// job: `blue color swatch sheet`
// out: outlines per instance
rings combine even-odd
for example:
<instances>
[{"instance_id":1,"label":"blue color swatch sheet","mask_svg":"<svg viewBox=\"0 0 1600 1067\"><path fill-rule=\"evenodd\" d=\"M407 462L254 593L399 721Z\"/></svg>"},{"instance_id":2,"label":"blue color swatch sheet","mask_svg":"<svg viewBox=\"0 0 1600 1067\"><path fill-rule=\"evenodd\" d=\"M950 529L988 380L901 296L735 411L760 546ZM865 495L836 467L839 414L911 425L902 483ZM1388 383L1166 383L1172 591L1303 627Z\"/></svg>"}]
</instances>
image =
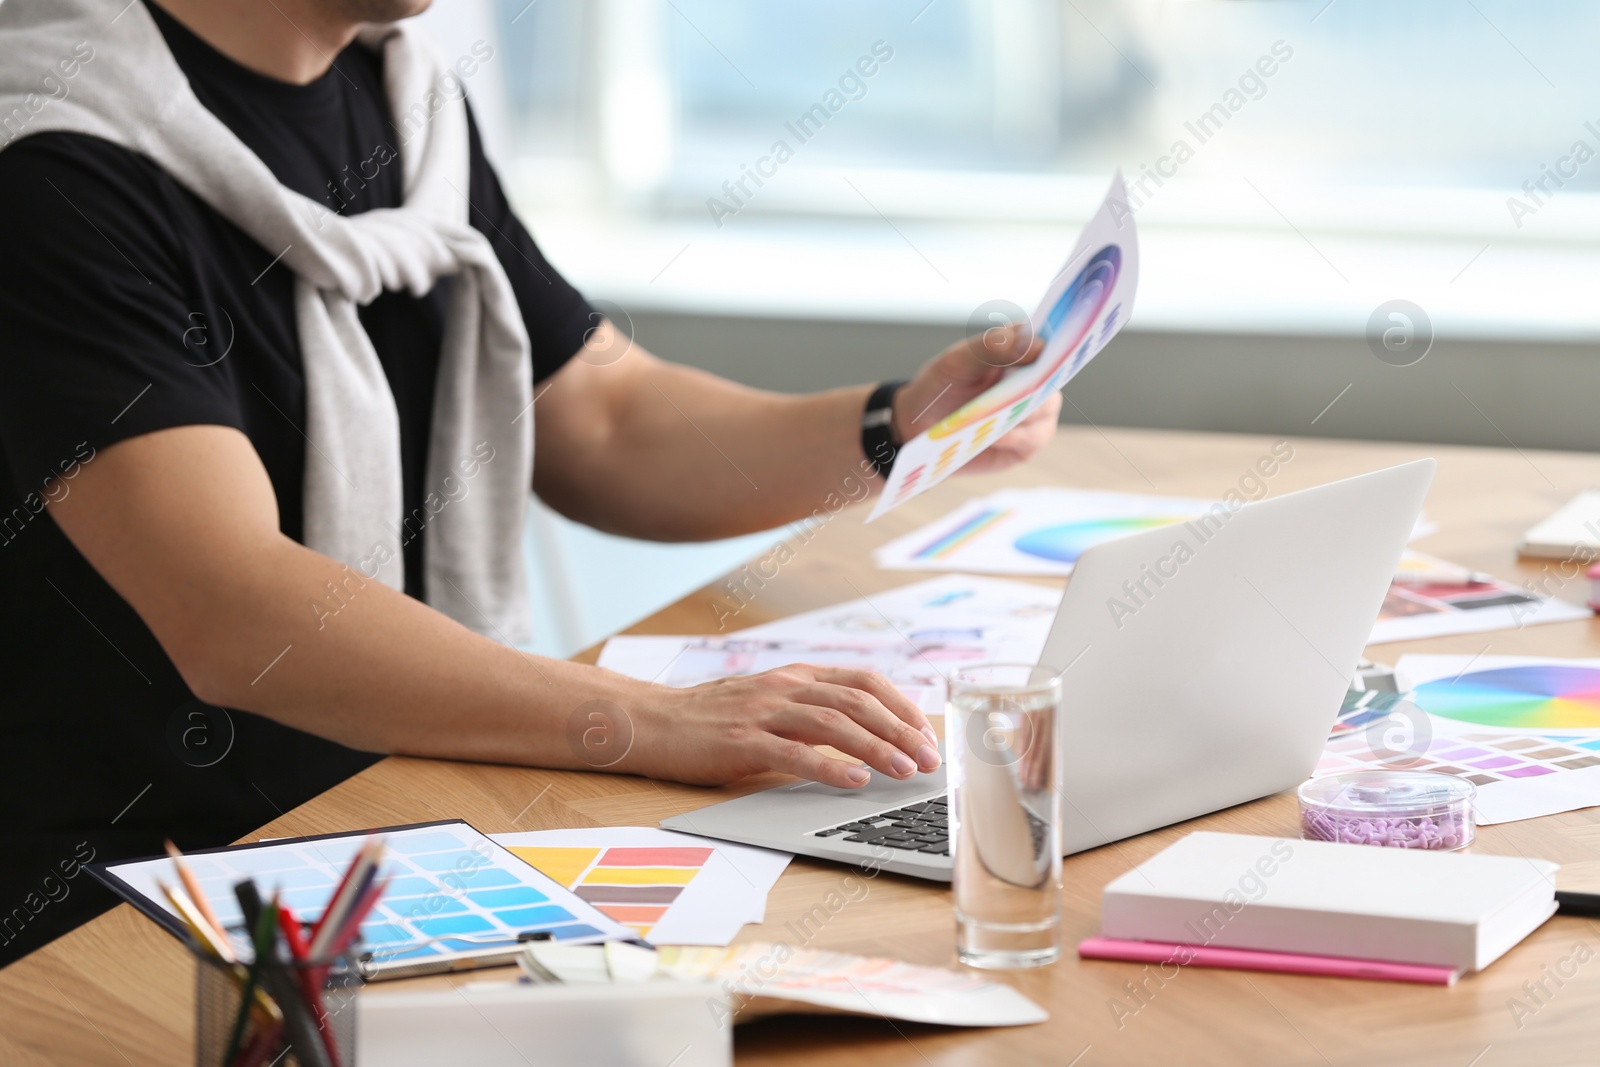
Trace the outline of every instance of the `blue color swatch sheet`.
<instances>
[{"instance_id":1,"label":"blue color swatch sheet","mask_svg":"<svg viewBox=\"0 0 1600 1067\"><path fill-rule=\"evenodd\" d=\"M302 921L316 921L331 898L345 870L370 833L381 833L388 848L381 875L389 879L387 890L362 925L360 938L378 966L513 944L521 932L545 931L554 939L578 943L632 938L636 935L462 821L285 840L190 853L186 858L207 900L240 949L248 956L240 909L233 892L234 883L253 876L264 898L276 892ZM171 861L164 857L105 865L103 875L116 891L171 929L180 929L177 916L157 884L179 882Z\"/></svg>"}]
</instances>

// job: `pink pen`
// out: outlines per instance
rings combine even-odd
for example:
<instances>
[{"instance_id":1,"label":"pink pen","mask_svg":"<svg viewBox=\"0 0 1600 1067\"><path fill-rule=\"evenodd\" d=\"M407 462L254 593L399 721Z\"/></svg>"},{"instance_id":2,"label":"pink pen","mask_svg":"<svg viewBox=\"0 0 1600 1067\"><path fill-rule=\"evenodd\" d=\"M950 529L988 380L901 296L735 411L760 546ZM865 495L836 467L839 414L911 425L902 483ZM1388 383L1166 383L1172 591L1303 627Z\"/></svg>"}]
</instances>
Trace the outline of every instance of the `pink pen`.
<instances>
[{"instance_id":1,"label":"pink pen","mask_svg":"<svg viewBox=\"0 0 1600 1067\"><path fill-rule=\"evenodd\" d=\"M1451 986L1461 973L1460 969L1447 966L1400 963L1339 957L1104 938L1096 937L1081 942L1077 948L1080 958L1252 970L1320 976L1370 979Z\"/></svg>"}]
</instances>

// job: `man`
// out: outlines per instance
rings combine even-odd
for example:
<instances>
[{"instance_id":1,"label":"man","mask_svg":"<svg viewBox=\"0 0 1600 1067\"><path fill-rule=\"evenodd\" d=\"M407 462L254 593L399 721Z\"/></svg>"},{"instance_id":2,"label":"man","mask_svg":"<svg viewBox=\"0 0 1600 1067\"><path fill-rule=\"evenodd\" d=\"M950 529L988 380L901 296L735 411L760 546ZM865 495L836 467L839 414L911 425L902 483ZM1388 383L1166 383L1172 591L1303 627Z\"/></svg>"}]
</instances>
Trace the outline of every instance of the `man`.
<instances>
[{"instance_id":1,"label":"man","mask_svg":"<svg viewBox=\"0 0 1600 1067\"><path fill-rule=\"evenodd\" d=\"M901 388L861 386L801 397L757 392L627 347L545 260L509 208L450 75L389 24L422 9L428 0L39 0L0 4L0 193L9 232L0 264L0 452L12 481L0 537L0 596L11 618L0 783L8 859L0 876L0 962L10 961L110 904L79 872L84 863L153 853L168 836L187 849L226 844L389 753L612 771L709 784L774 769L848 788L868 777L854 759L900 779L939 765L923 715L877 674L802 665L680 691L514 650L506 639L523 622L517 532L529 487L560 512L605 531L666 540L708 539L767 529L805 516L852 478L878 486L896 443L917 433L1038 352L1016 334L953 345ZM1059 402L1051 402L972 464L990 471L1031 456L1052 434ZM591 724L631 739L618 757L589 758Z\"/></svg>"}]
</instances>

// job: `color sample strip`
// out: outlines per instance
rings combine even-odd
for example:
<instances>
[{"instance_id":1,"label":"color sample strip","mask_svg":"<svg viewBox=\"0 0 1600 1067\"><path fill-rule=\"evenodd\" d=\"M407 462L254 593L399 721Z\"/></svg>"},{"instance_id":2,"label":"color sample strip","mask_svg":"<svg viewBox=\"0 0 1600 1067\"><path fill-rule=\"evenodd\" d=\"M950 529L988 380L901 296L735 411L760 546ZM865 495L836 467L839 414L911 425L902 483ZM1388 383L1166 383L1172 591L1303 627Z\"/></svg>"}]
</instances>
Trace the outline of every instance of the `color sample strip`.
<instances>
[{"instance_id":1,"label":"color sample strip","mask_svg":"<svg viewBox=\"0 0 1600 1067\"><path fill-rule=\"evenodd\" d=\"M1012 509L991 508L980 512L914 553L915 559L940 558L949 554L975 538L985 530L1012 514Z\"/></svg>"},{"instance_id":2,"label":"color sample strip","mask_svg":"<svg viewBox=\"0 0 1600 1067\"><path fill-rule=\"evenodd\" d=\"M713 852L713 848L685 847L659 847L651 848L629 847L614 847L609 849L596 866L605 868L614 867L691 867L697 870L705 864Z\"/></svg>"},{"instance_id":3,"label":"color sample strip","mask_svg":"<svg viewBox=\"0 0 1600 1067\"><path fill-rule=\"evenodd\" d=\"M927 464L920 464L910 470L896 493L896 502L905 499L913 493Z\"/></svg>"},{"instance_id":4,"label":"color sample strip","mask_svg":"<svg viewBox=\"0 0 1600 1067\"><path fill-rule=\"evenodd\" d=\"M598 866L583 877L582 885L634 886L687 885L699 871L698 867L677 868L673 867L627 867L607 868Z\"/></svg>"},{"instance_id":5,"label":"color sample strip","mask_svg":"<svg viewBox=\"0 0 1600 1067\"><path fill-rule=\"evenodd\" d=\"M571 889L600 853L600 848L526 847L514 847L509 850L515 855L566 888Z\"/></svg>"},{"instance_id":6,"label":"color sample strip","mask_svg":"<svg viewBox=\"0 0 1600 1067\"><path fill-rule=\"evenodd\" d=\"M667 905L639 905L605 904L598 906L601 911L615 920L636 927L643 926L647 928L658 922L667 911Z\"/></svg>"},{"instance_id":7,"label":"color sample strip","mask_svg":"<svg viewBox=\"0 0 1600 1067\"><path fill-rule=\"evenodd\" d=\"M991 418L980 425L974 433L968 446L969 455L982 450L987 439L993 431L997 419Z\"/></svg>"},{"instance_id":8,"label":"color sample strip","mask_svg":"<svg viewBox=\"0 0 1600 1067\"><path fill-rule=\"evenodd\" d=\"M669 904L682 893L682 886L628 886L606 885L579 885L573 890L580 898L592 903L641 904Z\"/></svg>"}]
</instances>

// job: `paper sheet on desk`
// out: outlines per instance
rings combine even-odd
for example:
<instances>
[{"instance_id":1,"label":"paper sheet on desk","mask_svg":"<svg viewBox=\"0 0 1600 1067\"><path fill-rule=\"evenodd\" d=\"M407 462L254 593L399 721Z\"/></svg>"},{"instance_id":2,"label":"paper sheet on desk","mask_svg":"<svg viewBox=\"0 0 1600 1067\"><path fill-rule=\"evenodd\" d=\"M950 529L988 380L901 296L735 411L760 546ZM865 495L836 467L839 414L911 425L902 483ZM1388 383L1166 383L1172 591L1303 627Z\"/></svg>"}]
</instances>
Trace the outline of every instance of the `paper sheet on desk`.
<instances>
[{"instance_id":1,"label":"paper sheet on desk","mask_svg":"<svg viewBox=\"0 0 1600 1067\"><path fill-rule=\"evenodd\" d=\"M1367 769L1429 770L1463 777L1477 786L1476 814L1479 824L1511 822L1600 804L1600 659L1447 655L1411 655L1400 657L1395 669L1406 693L1350 693L1313 777Z\"/></svg>"},{"instance_id":2,"label":"paper sheet on desk","mask_svg":"<svg viewBox=\"0 0 1600 1067\"><path fill-rule=\"evenodd\" d=\"M884 545L873 553L878 567L893 570L962 570L998 574L1068 576L1081 554L1095 545L1160 527L1186 523L1227 502L1056 487L1006 489L971 501L940 519ZM1408 549L1368 640L1374 644L1456 634L1485 632L1589 617L1588 609L1554 598L1542 597L1517 585ZM1434 525L1419 515L1412 539L1434 533Z\"/></svg>"},{"instance_id":3,"label":"paper sheet on desk","mask_svg":"<svg viewBox=\"0 0 1600 1067\"><path fill-rule=\"evenodd\" d=\"M759 942L737 945L725 952L665 949L658 954L661 969L681 981L717 981L735 998L736 1019L794 1011L801 1003L822 1010L942 1025L978 1027L1027 1025L1049 1020L1048 1012L1014 989L973 972L923 966L881 957L869 957Z\"/></svg>"},{"instance_id":4,"label":"paper sheet on desk","mask_svg":"<svg viewBox=\"0 0 1600 1067\"><path fill-rule=\"evenodd\" d=\"M1401 569L1386 598L1368 643L1414 640L1427 637L1515 629L1534 624L1587 619L1592 611L1554 597L1542 597L1521 586L1487 575L1474 575L1464 580L1459 577L1442 581L1429 580L1429 571L1464 570L1430 556L1409 549L1402 560Z\"/></svg>"},{"instance_id":5,"label":"paper sheet on desk","mask_svg":"<svg viewBox=\"0 0 1600 1067\"><path fill-rule=\"evenodd\" d=\"M711 840L649 827L593 827L492 835L492 840L619 923L657 944L728 946L744 925L764 921L767 895L792 858L787 853Z\"/></svg>"},{"instance_id":6,"label":"paper sheet on desk","mask_svg":"<svg viewBox=\"0 0 1600 1067\"><path fill-rule=\"evenodd\" d=\"M942 517L874 550L874 561L882 570L955 571L1011 575L1068 576L1081 553L1096 545L1151 529L1191 521L1220 506L1232 510L1244 502L1237 496L1216 500L1051 486L1006 489L971 500ZM1411 541L1434 533L1438 528L1423 515L1417 518ZM1448 567L1452 566L1415 553L1411 559Z\"/></svg>"},{"instance_id":7,"label":"paper sheet on desk","mask_svg":"<svg viewBox=\"0 0 1600 1067\"><path fill-rule=\"evenodd\" d=\"M820 643L739 637L702 639L689 636L617 636L608 641L598 665L624 674L682 689L722 678L751 675L797 663L875 671L886 676L903 694L929 715L942 714L945 696L944 673L963 663L979 663L987 660L981 645L869 641Z\"/></svg>"},{"instance_id":8,"label":"paper sheet on desk","mask_svg":"<svg viewBox=\"0 0 1600 1067\"><path fill-rule=\"evenodd\" d=\"M900 447L888 481L866 521L870 521L943 481L1018 424L1093 359L1126 322L1132 310L1138 275L1137 237L1120 169L1103 203L1085 226L1073 251L1030 318L1033 334L1045 342L1037 362L1009 369L999 382Z\"/></svg>"},{"instance_id":9,"label":"paper sheet on desk","mask_svg":"<svg viewBox=\"0 0 1600 1067\"><path fill-rule=\"evenodd\" d=\"M1034 584L965 575L948 575L735 632L725 637L681 636L619 636L606 642L598 665L636 678L677 686L693 685L716 678L753 673L794 662L813 662L875 670L886 675L928 714L943 714L947 673L967 662L1038 662L1061 596L1059 589Z\"/></svg>"},{"instance_id":10,"label":"paper sheet on desk","mask_svg":"<svg viewBox=\"0 0 1600 1067\"><path fill-rule=\"evenodd\" d=\"M894 540L874 551L874 560L881 569L933 571L940 570L975 571L994 574L1067 576L1081 552L1094 545L1156 527L1188 521L1204 514L1214 502L1195 498L1172 497L1055 487L1034 487L1004 490L972 500L941 519Z\"/></svg>"},{"instance_id":11,"label":"paper sheet on desk","mask_svg":"<svg viewBox=\"0 0 1600 1067\"><path fill-rule=\"evenodd\" d=\"M381 975L413 965L448 959L457 953L516 945L519 933L540 928L559 941L570 943L632 937L632 931L522 862L463 821L448 821L287 839L190 852L186 858L210 906L232 937L235 949L248 958L250 944L233 887L241 878L255 877L264 894L281 893L281 902L306 920L318 919L354 855L371 833L382 833L389 847L380 875L388 880L386 893L360 929L365 947L374 953L374 970ZM173 877L172 861L166 856L97 865L90 871L141 910L176 934L183 928L158 884Z\"/></svg>"}]
</instances>

